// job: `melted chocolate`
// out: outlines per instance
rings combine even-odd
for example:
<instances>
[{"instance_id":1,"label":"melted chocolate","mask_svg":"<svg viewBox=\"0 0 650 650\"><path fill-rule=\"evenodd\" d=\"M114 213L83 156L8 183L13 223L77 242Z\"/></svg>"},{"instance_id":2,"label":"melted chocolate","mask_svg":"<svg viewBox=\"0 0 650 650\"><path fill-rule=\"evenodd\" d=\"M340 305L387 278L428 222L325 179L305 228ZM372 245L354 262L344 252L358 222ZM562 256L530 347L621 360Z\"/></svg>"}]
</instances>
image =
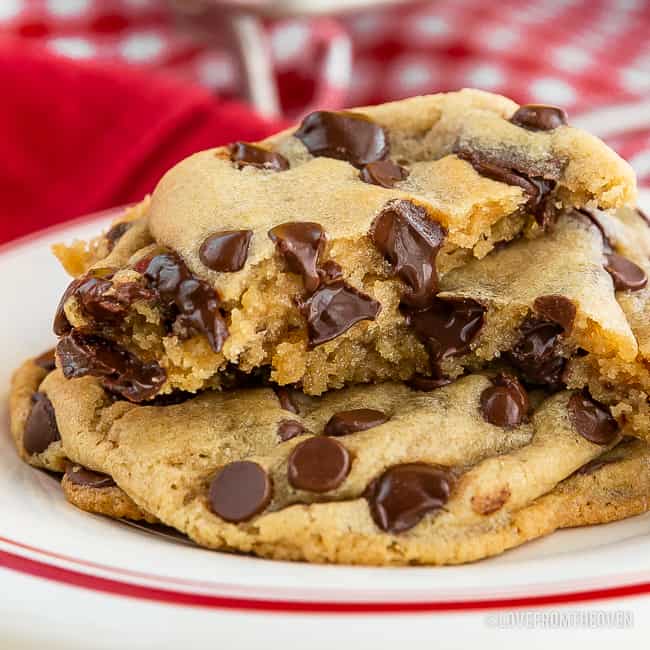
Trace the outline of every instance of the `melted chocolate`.
<instances>
[{"instance_id":1,"label":"melted chocolate","mask_svg":"<svg viewBox=\"0 0 650 650\"><path fill-rule=\"evenodd\" d=\"M210 284L194 276L178 255L171 251L154 256L148 263L144 273L150 287L155 290L161 302L173 312L173 330L180 338L188 338L195 334L205 334L211 347L215 352L220 352L228 334L227 326L220 310L220 302L217 294Z\"/></svg>"},{"instance_id":2,"label":"melted chocolate","mask_svg":"<svg viewBox=\"0 0 650 650\"><path fill-rule=\"evenodd\" d=\"M61 339L57 346L57 354L61 363L64 376L69 379L89 375L101 378L103 385L110 391L118 394L132 402L141 402L151 398L160 390L166 379L166 371L155 362L144 362L116 344L92 335L83 335L76 330Z\"/></svg>"},{"instance_id":3,"label":"melted chocolate","mask_svg":"<svg viewBox=\"0 0 650 650\"><path fill-rule=\"evenodd\" d=\"M307 319L309 340L310 347L314 347L331 340L343 333L359 321L364 320L375 320L381 309L381 305L375 300L340 279L329 284L323 285L307 300L300 304L301 310Z\"/></svg>"},{"instance_id":4,"label":"melted chocolate","mask_svg":"<svg viewBox=\"0 0 650 650\"><path fill-rule=\"evenodd\" d=\"M346 161L358 167L383 159L389 154L389 148L387 135L383 128L361 113L318 111L306 116L298 129L294 134L305 146L312 155L328 157Z\"/></svg>"},{"instance_id":5,"label":"melted chocolate","mask_svg":"<svg viewBox=\"0 0 650 650\"><path fill-rule=\"evenodd\" d=\"M436 258L447 234L440 224L430 219L425 209L407 200L390 201L373 221L370 231L370 236L377 249L388 259L397 275L409 288L402 297L402 301L409 306L420 308L428 306L438 290L438 281L436 269Z\"/></svg>"}]
</instances>

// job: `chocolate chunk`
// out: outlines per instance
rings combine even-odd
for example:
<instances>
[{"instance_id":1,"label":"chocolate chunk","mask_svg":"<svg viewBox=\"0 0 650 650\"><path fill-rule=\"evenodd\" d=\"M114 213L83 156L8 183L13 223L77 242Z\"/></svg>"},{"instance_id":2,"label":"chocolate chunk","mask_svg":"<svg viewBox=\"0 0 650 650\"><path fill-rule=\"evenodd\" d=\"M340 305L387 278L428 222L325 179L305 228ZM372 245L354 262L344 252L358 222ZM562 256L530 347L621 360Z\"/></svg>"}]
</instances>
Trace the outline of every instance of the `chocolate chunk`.
<instances>
[{"instance_id":1,"label":"chocolate chunk","mask_svg":"<svg viewBox=\"0 0 650 650\"><path fill-rule=\"evenodd\" d=\"M521 372L524 379L531 384L547 386L552 389L558 389L562 384L562 374L567 360L560 355L558 348L558 340L563 328L559 325L542 319L529 318L520 328L522 336L512 351L504 353L504 358Z\"/></svg>"},{"instance_id":2,"label":"chocolate chunk","mask_svg":"<svg viewBox=\"0 0 650 650\"><path fill-rule=\"evenodd\" d=\"M527 393L516 377L503 373L493 379L493 386L485 389L480 395L481 411L484 419L493 425L507 428L516 427L524 420L529 408Z\"/></svg>"},{"instance_id":3,"label":"chocolate chunk","mask_svg":"<svg viewBox=\"0 0 650 650\"><path fill-rule=\"evenodd\" d=\"M237 164L240 168L246 165L250 165L262 169L274 171L283 171L289 169L290 165L288 160L282 155L276 152L269 151L259 146L239 141L234 143L229 146L231 160Z\"/></svg>"},{"instance_id":4,"label":"chocolate chunk","mask_svg":"<svg viewBox=\"0 0 650 650\"><path fill-rule=\"evenodd\" d=\"M219 231L212 234L205 239L199 250L199 256L203 264L212 270L222 272L232 272L241 270L244 266L248 255L249 245L253 234L252 230L235 230L231 231Z\"/></svg>"},{"instance_id":5,"label":"chocolate chunk","mask_svg":"<svg viewBox=\"0 0 650 650\"><path fill-rule=\"evenodd\" d=\"M56 347L64 375L68 379L89 375L101 378L102 383L107 390L118 394L132 402L141 402L151 398L159 391L166 379L166 371L156 362L144 362L119 345L92 335L83 335L76 330L61 339Z\"/></svg>"},{"instance_id":6,"label":"chocolate chunk","mask_svg":"<svg viewBox=\"0 0 650 650\"><path fill-rule=\"evenodd\" d=\"M42 453L54 442L60 440L60 435L55 415L54 407L45 393L37 392L32 397L33 405L25 423L23 438L23 446L26 452L30 455Z\"/></svg>"},{"instance_id":7,"label":"chocolate chunk","mask_svg":"<svg viewBox=\"0 0 650 650\"><path fill-rule=\"evenodd\" d=\"M267 234L274 243L279 253L284 257L289 268L292 272L302 275L306 291L311 294L318 288L320 281L317 266L326 242L326 235L322 228L319 224L311 222L288 222L272 228Z\"/></svg>"},{"instance_id":8,"label":"chocolate chunk","mask_svg":"<svg viewBox=\"0 0 650 650\"><path fill-rule=\"evenodd\" d=\"M316 436L303 441L294 448L288 460L288 479L293 488L321 493L332 490L339 486L345 479L349 473L351 464L350 455L346 448L334 439L326 436Z\"/></svg>"},{"instance_id":9,"label":"chocolate chunk","mask_svg":"<svg viewBox=\"0 0 650 650\"><path fill-rule=\"evenodd\" d=\"M249 461L237 461L225 465L212 479L209 490L208 497L211 509L218 516L226 521L236 523L248 520L266 508L272 498L272 484L267 472L257 463Z\"/></svg>"},{"instance_id":10,"label":"chocolate chunk","mask_svg":"<svg viewBox=\"0 0 650 650\"><path fill-rule=\"evenodd\" d=\"M275 386L274 391L280 402L281 408L292 413L297 414L299 413L299 409L294 399L293 390L283 386Z\"/></svg>"},{"instance_id":11,"label":"chocolate chunk","mask_svg":"<svg viewBox=\"0 0 650 650\"><path fill-rule=\"evenodd\" d=\"M66 462L66 468L65 475L70 482L78 486L98 489L117 486L115 482L109 475L93 471L82 466L70 462Z\"/></svg>"},{"instance_id":12,"label":"chocolate chunk","mask_svg":"<svg viewBox=\"0 0 650 650\"><path fill-rule=\"evenodd\" d=\"M391 467L369 485L364 495L368 501L371 514L376 524L381 530L392 533L401 533L413 527L421 521L425 515L443 507L448 500L451 490L451 478L447 470L422 463L408 463Z\"/></svg>"},{"instance_id":13,"label":"chocolate chunk","mask_svg":"<svg viewBox=\"0 0 650 650\"><path fill-rule=\"evenodd\" d=\"M380 303L341 280L322 286L306 301L300 304L301 309L307 320L310 347L314 347L331 340L343 333L359 321L364 320L375 320L381 309Z\"/></svg>"},{"instance_id":14,"label":"chocolate chunk","mask_svg":"<svg viewBox=\"0 0 650 650\"><path fill-rule=\"evenodd\" d=\"M415 375L410 379L406 383L411 389L424 392L428 392L449 384L453 382L451 379L444 377L430 377L422 375Z\"/></svg>"},{"instance_id":15,"label":"chocolate chunk","mask_svg":"<svg viewBox=\"0 0 650 650\"><path fill-rule=\"evenodd\" d=\"M548 200L550 192L555 188L555 181L536 176L530 176L525 169L514 169L507 163L493 158L489 160L477 151L466 151L460 150L456 152L458 157L470 163L479 174L500 182L520 187L529 197L527 207L534 215L540 226L545 227L554 221L556 214L554 207Z\"/></svg>"},{"instance_id":16,"label":"chocolate chunk","mask_svg":"<svg viewBox=\"0 0 650 650\"><path fill-rule=\"evenodd\" d=\"M108 241L108 247L109 251L112 251L116 244L129 229L133 226L133 222L119 222L111 227L106 233L105 236Z\"/></svg>"},{"instance_id":17,"label":"chocolate chunk","mask_svg":"<svg viewBox=\"0 0 650 650\"><path fill-rule=\"evenodd\" d=\"M37 365L48 372L50 372L54 370L56 366L55 355L55 349L53 348L43 353L38 357L34 359L34 364Z\"/></svg>"},{"instance_id":18,"label":"chocolate chunk","mask_svg":"<svg viewBox=\"0 0 650 650\"><path fill-rule=\"evenodd\" d=\"M294 136L300 140L312 155L329 157L346 161L358 167L383 159L389 154L388 138L384 129L363 114L348 112L317 111L306 116Z\"/></svg>"},{"instance_id":19,"label":"chocolate chunk","mask_svg":"<svg viewBox=\"0 0 650 650\"><path fill-rule=\"evenodd\" d=\"M340 265L333 260L327 260L319 266L317 270L321 282L325 283L329 283L342 278L342 269Z\"/></svg>"},{"instance_id":20,"label":"chocolate chunk","mask_svg":"<svg viewBox=\"0 0 650 650\"><path fill-rule=\"evenodd\" d=\"M433 362L436 363L447 357L462 354L469 351L471 342L479 332L484 321L485 308L477 302L471 299L459 298L434 298L428 308L420 310L405 310L407 322L423 340L427 342Z\"/></svg>"},{"instance_id":21,"label":"chocolate chunk","mask_svg":"<svg viewBox=\"0 0 650 650\"><path fill-rule=\"evenodd\" d=\"M176 311L172 330L182 338L188 338L195 334L205 334L211 347L215 352L220 352L228 334L227 326L219 308L220 302L218 295L210 284L194 276L178 255L172 252L158 254L150 260L144 272L145 277L164 305Z\"/></svg>"},{"instance_id":22,"label":"chocolate chunk","mask_svg":"<svg viewBox=\"0 0 650 650\"><path fill-rule=\"evenodd\" d=\"M604 266L611 276L616 290L621 291L625 290L636 291L644 288L647 284L647 276L644 270L627 258L615 253L606 254L606 263Z\"/></svg>"},{"instance_id":23,"label":"chocolate chunk","mask_svg":"<svg viewBox=\"0 0 650 650\"><path fill-rule=\"evenodd\" d=\"M340 436L366 430L380 425L391 419L381 411L370 409L363 408L338 412L332 416L326 424L324 430L325 435L334 436Z\"/></svg>"},{"instance_id":24,"label":"chocolate chunk","mask_svg":"<svg viewBox=\"0 0 650 650\"><path fill-rule=\"evenodd\" d=\"M618 423L612 416L608 408L586 394L575 393L570 397L568 405L569 418L578 433L591 442L598 445L609 445L617 438L619 429Z\"/></svg>"},{"instance_id":25,"label":"chocolate chunk","mask_svg":"<svg viewBox=\"0 0 650 650\"><path fill-rule=\"evenodd\" d=\"M284 442L302 434L305 433L305 428L301 423L295 420L283 420L279 423L277 432L280 440Z\"/></svg>"},{"instance_id":26,"label":"chocolate chunk","mask_svg":"<svg viewBox=\"0 0 650 650\"><path fill-rule=\"evenodd\" d=\"M547 131L552 130L561 126L567 125L568 121L567 113L561 108L549 105L533 104L529 104L520 106L510 119L513 124L534 131Z\"/></svg>"},{"instance_id":27,"label":"chocolate chunk","mask_svg":"<svg viewBox=\"0 0 650 650\"><path fill-rule=\"evenodd\" d=\"M392 188L398 182L407 178L409 174L408 170L390 160L379 160L365 165L361 170L359 175L362 180L367 183L381 186L385 188Z\"/></svg>"},{"instance_id":28,"label":"chocolate chunk","mask_svg":"<svg viewBox=\"0 0 650 650\"><path fill-rule=\"evenodd\" d=\"M576 306L572 301L564 296L554 294L537 297L534 302L533 308L540 316L559 325L563 328L565 334L569 334L572 329L576 314Z\"/></svg>"},{"instance_id":29,"label":"chocolate chunk","mask_svg":"<svg viewBox=\"0 0 650 650\"><path fill-rule=\"evenodd\" d=\"M408 285L409 289L402 297L404 303L413 307L422 308L428 305L438 289L438 281L435 263L437 255L445 239L446 232L440 224L430 219L425 209L407 200L396 200L388 203L372 222L370 236L377 249L388 259L399 278Z\"/></svg>"}]
</instances>

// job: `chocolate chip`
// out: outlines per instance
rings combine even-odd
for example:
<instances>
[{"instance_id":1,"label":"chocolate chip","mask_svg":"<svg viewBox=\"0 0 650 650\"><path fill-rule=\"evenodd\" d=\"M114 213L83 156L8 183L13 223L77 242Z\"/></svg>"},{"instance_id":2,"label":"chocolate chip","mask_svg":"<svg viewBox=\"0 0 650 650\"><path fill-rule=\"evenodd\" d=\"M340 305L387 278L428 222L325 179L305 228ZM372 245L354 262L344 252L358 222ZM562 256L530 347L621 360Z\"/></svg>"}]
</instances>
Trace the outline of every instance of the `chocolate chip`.
<instances>
[{"instance_id":1,"label":"chocolate chip","mask_svg":"<svg viewBox=\"0 0 650 650\"><path fill-rule=\"evenodd\" d=\"M558 339L563 330L560 325L545 320L530 318L522 324L520 330L522 335L519 341L511 351L504 353L504 358L515 367L521 371L523 377L527 382L538 385L545 385L552 389L558 389L562 384L562 374L567 360L560 356L558 348Z\"/></svg>"},{"instance_id":2,"label":"chocolate chip","mask_svg":"<svg viewBox=\"0 0 650 650\"><path fill-rule=\"evenodd\" d=\"M74 331L61 339L57 346L57 354L61 363L64 376L69 379L89 375L101 378L103 385L110 391L118 394L132 402L141 402L151 398L160 390L166 379L166 371L155 362L144 362L120 346L107 340Z\"/></svg>"},{"instance_id":3,"label":"chocolate chip","mask_svg":"<svg viewBox=\"0 0 650 650\"><path fill-rule=\"evenodd\" d=\"M220 272L233 272L241 270L244 266L248 255L249 244L254 233L250 230L234 230L230 231L219 231L212 234L205 239L199 250L199 256L202 263L212 270Z\"/></svg>"},{"instance_id":4,"label":"chocolate chip","mask_svg":"<svg viewBox=\"0 0 650 650\"><path fill-rule=\"evenodd\" d=\"M276 152L269 151L259 146L239 141L230 145L229 149L231 160L241 167L248 165L263 169L275 171L283 171L289 169L290 165L288 160L282 155Z\"/></svg>"},{"instance_id":5,"label":"chocolate chip","mask_svg":"<svg viewBox=\"0 0 650 650\"><path fill-rule=\"evenodd\" d=\"M108 247L109 251L112 251L116 244L129 229L133 226L133 222L119 222L111 227L106 233L105 236L108 241Z\"/></svg>"},{"instance_id":6,"label":"chocolate chip","mask_svg":"<svg viewBox=\"0 0 650 650\"><path fill-rule=\"evenodd\" d=\"M373 519L381 530L392 533L401 533L413 527L421 521L425 515L443 507L448 500L451 490L451 478L447 470L422 463L408 463L391 467L369 485L365 493Z\"/></svg>"},{"instance_id":7,"label":"chocolate chip","mask_svg":"<svg viewBox=\"0 0 650 650\"><path fill-rule=\"evenodd\" d=\"M307 320L310 347L314 347L331 340L343 333L359 321L364 320L375 320L381 309L380 303L341 280L322 286L307 300L300 304L301 309Z\"/></svg>"},{"instance_id":8,"label":"chocolate chip","mask_svg":"<svg viewBox=\"0 0 650 650\"><path fill-rule=\"evenodd\" d=\"M576 306L571 300L562 295L553 294L537 297L534 302L533 308L538 314L548 320L558 324L563 328L565 334L569 334L572 329L576 314Z\"/></svg>"},{"instance_id":9,"label":"chocolate chip","mask_svg":"<svg viewBox=\"0 0 650 650\"><path fill-rule=\"evenodd\" d=\"M387 135L383 128L361 113L318 111L305 116L294 136L300 140L312 155L329 157L346 161L358 167L383 159L389 154L389 148Z\"/></svg>"},{"instance_id":10,"label":"chocolate chip","mask_svg":"<svg viewBox=\"0 0 650 650\"><path fill-rule=\"evenodd\" d=\"M625 290L636 291L644 288L647 284L647 276L644 270L627 258L615 253L611 253L606 256L606 261L605 268L611 276L616 290L621 291Z\"/></svg>"},{"instance_id":11,"label":"chocolate chip","mask_svg":"<svg viewBox=\"0 0 650 650\"><path fill-rule=\"evenodd\" d=\"M205 334L213 351L220 352L228 335L228 329L220 309L220 301L216 292L210 284L194 276L178 255L172 252L167 252L155 256L148 262L144 275L150 286L156 291L161 302L168 308L174 311L173 331L181 338L188 338L194 334Z\"/></svg>"},{"instance_id":12,"label":"chocolate chip","mask_svg":"<svg viewBox=\"0 0 650 650\"><path fill-rule=\"evenodd\" d=\"M616 439L619 429L617 421L613 418L607 407L585 394L576 393L571 396L568 405L569 419L579 434L591 442L598 445L608 445Z\"/></svg>"},{"instance_id":13,"label":"chocolate chip","mask_svg":"<svg viewBox=\"0 0 650 650\"><path fill-rule=\"evenodd\" d=\"M305 433L305 428L301 423L295 420L283 420L279 423L277 432L280 440L284 442L302 434Z\"/></svg>"},{"instance_id":14,"label":"chocolate chip","mask_svg":"<svg viewBox=\"0 0 650 650\"><path fill-rule=\"evenodd\" d=\"M424 392L428 392L449 384L454 380L444 377L430 377L422 375L415 375L410 379L406 383L411 389Z\"/></svg>"},{"instance_id":15,"label":"chocolate chip","mask_svg":"<svg viewBox=\"0 0 650 650\"><path fill-rule=\"evenodd\" d=\"M370 236L377 249L388 259L398 277L411 289L404 293L402 300L405 304L419 308L427 306L439 288L435 263L437 255L445 239L446 232L442 226L430 218L424 208L406 200L396 200L388 203L376 217L371 225Z\"/></svg>"},{"instance_id":16,"label":"chocolate chip","mask_svg":"<svg viewBox=\"0 0 650 650\"><path fill-rule=\"evenodd\" d=\"M514 124L532 131L547 131L552 130L561 126L567 125L568 121L567 113L562 109L556 106L536 104L521 105L509 120Z\"/></svg>"},{"instance_id":17,"label":"chocolate chip","mask_svg":"<svg viewBox=\"0 0 650 650\"><path fill-rule=\"evenodd\" d=\"M319 258L322 253L326 240L325 232L319 224L311 222L287 222L271 229L267 234L275 244L278 251L284 258L290 270L295 273L302 275L305 287L308 293L312 293L318 288L320 280L317 268Z\"/></svg>"},{"instance_id":18,"label":"chocolate chip","mask_svg":"<svg viewBox=\"0 0 650 650\"><path fill-rule=\"evenodd\" d=\"M408 170L390 160L379 160L365 165L361 170L359 175L362 181L386 188L392 188L396 183L406 179L409 174Z\"/></svg>"},{"instance_id":19,"label":"chocolate chip","mask_svg":"<svg viewBox=\"0 0 650 650\"><path fill-rule=\"evenodd\" d=\"M257 463L250 461L236 461L224 466L211 481L208 497L211 509L218 516L226 521L236 523L248 520L266 508L272 498L272 487L270 478L264 469Z\"/></svg>"},{"instance_id":20,"label":"chocolate chip","mask_svg":"<svg viewBox=\"0 0 650 650\"><path fill-rule=\"evenodd\" d=\"M516 377L503 373L493 379L493 386L486 388L480 395L481 412L485 420L493 425L507 428L516 427L524 420L529 408L527 393Z\"/></svg>"},{"instance_id":21,"label":"chocolate chip","mask_svg":"<svg viewBox=\"0 0 650 650\"><path fill-rule=\"evenodd\" d=\"M332 416L326 424L324 430L325 435L334 436L341 436L369 429L380 425L386 422L390 419L386 414L381 411L370 409L363 408L338 412Z\"/></svg>"},{"instance_id":22,"label":"chocolate chip","mask_svg":"<svg viewBox=\"0 0 650 650\"><path fill-rule=\"evenodd\" d=\"M273 389L280 402L281 408L292 413L297 414L299 413L299 409L294 399L293 390L283 386L277 386Z\"/></svg>"},{"instance_id":23,"label":"chocolate chip","mask_svg":"<svg viewBox=\"0 0 650 650\"><path fill-rule=\"evenodd\" d=\"M55 354L55 349L53 348L43 353L38 357L34 359L34 364L49 372L53 371L56 367Z\"/></svg>"},{"instance_id":24,"label":"chocolate chip","mask_svg":"<svg viewBox=\"0 0 650 650\"><path fill-rule=\"evenodd\" d=\"M349 453L345 447L332 438L325 436L316 436L303 441L294 448L288 460L288 479L293 488L321 493L332 490L339 486L346 478L350 470L351 462Z\"/></svg>"},{"instance_id":25,"label":"chocolate chip","mask_svg":"<svg viewBox=\"0 0 650 650\"><path fill-rule=\"evenodd\" d=\"M45 393L37 392L32 397L33 405L25 423L23 438L23 446L26 452L30 455L42 453L53 443L61 439L55 415L54 407Z\"/></svg>"},{"instance_id":26,"label":"chocolate chip","mask_svg":"<svg viewBox=\"0 0 650 650\"><path fill-rule=\"evenodd\" d=\"M436 363L445 358L469 352L471 342L483 327L485 308L476 301L466 298L434 298L427 309L417 310L405 310L407 323L414 328L417 335L427 342L432 359Z\"/></svg>"},{"instance_id":27,"label":"chocolate chip","mask_svg":"<svg viewBox=\"0 0 650 650\"><path fill-rule=\"evenodd\" d=\"M556 212L552 203L548 201L549 195L555 186L555 181L536 176L530 176L525 170L512 168L507 162L496 160L492 156L489 160L477 151L471 151L457 150L458 157L470 163L478 173L493 180L520 187L529 196L527 207L533 214L539 224L543 227L550 225L556 217Z\"/></svg>"},{"instance_id":28,"label":"chocolate chip","mask_svg":"<svg viewBox=\"0 0 650 650\"><path fill-rule=\"evenodd\" d=\"M98 489L110 487L114 487L116 484L112 477L108 475L90 470L80 465L77 465L70 462L66 462L66 468L65 475L71 483L83 487Z\"/></svg>"},{"instance_id":29,"label":"chocolate chip","mask_svg":"<svg viewBox=\"0 0 650 650\"><path fill-rule=\"evenodd\" d=\"M342 278L342 269L340 265L333 260L328 260L322 263L317 270L322 283L329 283Z\"/></svg>"}]
</instances>

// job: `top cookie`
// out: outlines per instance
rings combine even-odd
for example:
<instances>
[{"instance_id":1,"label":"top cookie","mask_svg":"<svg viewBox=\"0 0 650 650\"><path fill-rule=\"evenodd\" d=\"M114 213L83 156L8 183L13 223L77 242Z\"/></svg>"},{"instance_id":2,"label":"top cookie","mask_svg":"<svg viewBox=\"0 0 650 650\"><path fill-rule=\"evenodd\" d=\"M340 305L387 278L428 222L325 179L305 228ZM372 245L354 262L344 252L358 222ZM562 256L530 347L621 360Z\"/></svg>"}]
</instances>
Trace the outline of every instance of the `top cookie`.
<instances>
[{"instance_id":1,"label":"top cookie","mask_svg":"<svg viewBox=\"0 0 650 650\"><path fill-rule=\"evenodd\" d=\"M571 207L611 208L635 201L634 176L629 166L599 140L567 125L563 111L552 107L519 107L503 97L467 90L338 113L314 112L298 127L255 145L243 143L198 153L173 168L159 184L144 217L118 229L122 235L106 258L94 264L91 274L71 285L58 312L59 354L66 376L101 375L114 390L137 402L159 393L220 385L233 367L246 373L268 367L274 382L300 384L306 392L315 394L350 383L409 378L416 374L440 375L439 364L413 326L414 314L432 307L444 276L474 260L489 259L491 250L523 234L527 240L542 236ZM464 303L464 317L480 329L483 308Z\"/></svg>"}]
</instances>

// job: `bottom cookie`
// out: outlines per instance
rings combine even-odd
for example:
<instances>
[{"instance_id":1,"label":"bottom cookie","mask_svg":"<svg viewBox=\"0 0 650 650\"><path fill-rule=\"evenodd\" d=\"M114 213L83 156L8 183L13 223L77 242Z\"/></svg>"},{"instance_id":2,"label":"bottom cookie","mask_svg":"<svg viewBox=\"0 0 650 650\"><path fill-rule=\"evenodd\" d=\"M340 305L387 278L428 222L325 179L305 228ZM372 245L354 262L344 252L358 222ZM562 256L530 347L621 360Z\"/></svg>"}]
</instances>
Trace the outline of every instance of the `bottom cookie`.
<instances>
[{"instance_id":1,"label":"bottom cookie","mask_svg":"<svg viewBox=\"0 0 650 650\"><path fill-rule=\"evenodd\" d=\"M647 511L650 491L650 450L644 441L622 440L615 422L602 406L580 393L530 394L510 379L479 374L424 393L398 384L354 387L311 399L284 389L253 388L203 393L172 405L136 405L110 397L94 378L67 380L56 370L40 382L29 364L15 376L11 426L18 445L23 442L36 407L52 415L59 438L32 457L22 449L23 457L35 464L65 464L65 459L104 474L80 485L72 467L63 483L67 496L83 509L111 516L156 519L209 548L250 552L269 558L372 565L454 564L486 558L560 528L612 521ZM52 418L37 418L44 439L51 437ZM511 408L506 415L493 405L505 396ZM41 397L31 401L29 389Z\"/></svg>"}]
</instances>

